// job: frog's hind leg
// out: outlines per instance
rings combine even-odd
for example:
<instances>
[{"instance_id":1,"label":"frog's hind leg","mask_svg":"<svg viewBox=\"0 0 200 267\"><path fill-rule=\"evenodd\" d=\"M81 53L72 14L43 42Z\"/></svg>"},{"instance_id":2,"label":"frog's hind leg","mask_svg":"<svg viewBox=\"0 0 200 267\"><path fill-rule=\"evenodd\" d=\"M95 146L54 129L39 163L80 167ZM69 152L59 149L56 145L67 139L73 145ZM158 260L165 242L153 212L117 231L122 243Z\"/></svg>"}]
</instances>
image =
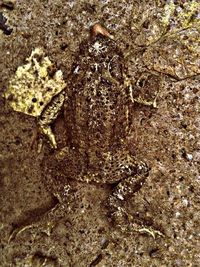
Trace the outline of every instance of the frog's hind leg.
<instances>
[{"instance_id":1,"label":"frog's hind leg","mask_svg":"<svg viewBox=\"0 0 200 267\"><path fill-rule=\"evenodd\" d=\"M133 216L126 212L126 209L124 208L124 204L126 200L140 190L148 176L149 172L149 168L148 167L145 163L142 162L134 166L138 167L137 168L137 174L133 176L129 176L128 178L124 179L117 184L114 188L113 191L108 200L108 204L110 209L111 215L112 220L116 226L120 228L123 232L131 232L136 231L141 233L145 233L149 234L155 238L156 234L160 235L164 235L159 231L153 229L153 228L142 225L142 226L137 223L134 220Z\"/></svg>"},{"instance_id":2,"label":"frog's hind leg","mask_svg":"<svg viewBox=\"0 0 200 267\"><path fill-rule=\"evenodd\" d=\"M120 181L114 188L112 193L109 198L109 205L111 213L111 216L114 221L116 225L122 227L122 225L127 224L128 219L128 215L123 207L124 202L131 196L133 195L140 190L148 176L149 172L149 170L146 164L142 163L137 165L138 172L135 172L135 176L134 174Z\"/></svg>"}]
</instances>

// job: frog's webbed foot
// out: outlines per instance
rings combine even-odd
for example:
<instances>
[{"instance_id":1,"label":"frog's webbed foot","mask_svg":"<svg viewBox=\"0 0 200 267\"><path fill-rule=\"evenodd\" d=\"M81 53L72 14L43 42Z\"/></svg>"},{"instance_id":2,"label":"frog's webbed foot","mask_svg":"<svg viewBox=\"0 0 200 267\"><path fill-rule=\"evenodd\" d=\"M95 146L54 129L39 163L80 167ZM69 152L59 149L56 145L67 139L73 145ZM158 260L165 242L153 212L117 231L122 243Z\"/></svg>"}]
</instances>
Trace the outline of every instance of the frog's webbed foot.
<instances>
[{"instance_id":1,"label":"frog's webbed foot","mask_svg":"<svg viewBox=\"0 0 200 267\"><path fill-rule=\"evenodd\" d=\"M34 215L29 218L28 218L17 225L14 228L10 234L9 238L8 239L8 243L12 242L14 240L19 236L25 232L28 231L35 229L35 232L37 232L39 228L41 230L39 231L49 236L50 236L55 223L51 218L54 216L52 216L56 211L56 210L60 208L60 204L61 203L57 202L55 204L50 210L46 211L42 214L38 215Z\"/></svg>"},{"instance_id":2,"label":"frog's webbed foot","mask_svg":"<svg viewBox=\"0 0 200 267\"><path fill-rule=\"evenodd\" d=\"M15 239L23 233L27 231L31 231L32 229L36 232L40 231L48 236L50 236L55 225L56 224L55 215L57 212L59 215L60 209L62 212L67 210L67 207L69 207L73 200L73 196L71 195L72 189L71 191L71 186L68 184L62 187L60 186L61 193L55 193L53 194L55 198L55 205L48 210L43 213L36 216L32 216L23 222L23 221L18 225L14 228L9 237L8 242L9 243Z\"/></svg>"},{"instance_id":3,"label":"frog's webbed foot","mask_svg":"<svg viewBox=\"0 0 200 267\"><path fill-rule=\"evenodd\" d=\"M140 225L135 222L133 216L127 213L124 207L124 203L128 198L129 197L135 193L140 190L148 176L149 170L148 166L144 163L141 162L137 167L138 170L137 175L128 177L128 178L121 181L119 183L114 189L108 200L111 213L111 217L115 225L120 228L123 232L131 232L135 231L141 233L145 233L149 234L155 238L156 235L164 236L163 235L160 231L155 230L152 228L148 226L148 227L144 225Z\"/></svg>"}]
</instances>

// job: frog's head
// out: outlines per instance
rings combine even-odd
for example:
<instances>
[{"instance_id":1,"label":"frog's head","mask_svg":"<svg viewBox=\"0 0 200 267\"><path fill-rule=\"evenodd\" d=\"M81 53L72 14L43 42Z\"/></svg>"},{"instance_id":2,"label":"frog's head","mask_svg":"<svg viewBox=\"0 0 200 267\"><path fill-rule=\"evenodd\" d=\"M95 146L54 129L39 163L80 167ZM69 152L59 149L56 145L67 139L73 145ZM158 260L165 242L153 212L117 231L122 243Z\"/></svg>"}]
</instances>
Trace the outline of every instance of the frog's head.
<instances>
[{"instance_id":1,"label":"frog's head","mask_svg":"<svg viewBox=\"0 0 200 267\"><path fill-rule=\"evenodd\" d=\"M91 29L91 39L92 43L90 47L89 52L95 56L103 56L103 55L108 53L109 51L110 43L114 43L112 40L114 39L113 35L110 34L105 27L104 27L98 23L97 23L93 25Z\"/></svg>"}]
</instances>

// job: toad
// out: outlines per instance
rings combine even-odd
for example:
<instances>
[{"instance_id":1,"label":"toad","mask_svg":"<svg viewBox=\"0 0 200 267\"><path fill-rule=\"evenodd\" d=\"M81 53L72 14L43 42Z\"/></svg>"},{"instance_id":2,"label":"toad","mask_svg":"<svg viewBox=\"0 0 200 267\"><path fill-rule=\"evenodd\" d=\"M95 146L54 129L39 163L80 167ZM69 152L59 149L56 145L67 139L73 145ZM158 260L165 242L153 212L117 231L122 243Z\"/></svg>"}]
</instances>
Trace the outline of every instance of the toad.
<instances>
[{"instance_id":1,"label":"toad","mask_svg":"<svg viewBox=\"0 0 200 267\"><path fill-rule=\"evenodd\" d=\"M126 212L123 206L126 200L141 188L149 174L149 168L146 163L138 162L129 150L126 140L130 132L133 100L130 88L127 84L125 60L122 51L118 48L117 44L104 28L99 25L95 25L92 29L92 38L81 43L79 52L74 62L68 79L66 88L59 94L54 97L53 101L44 111L40 119L40 124L43 128L48 127L56 118L62 105L63 127L59 134L59 137L49 139L54 140L54 148L45 156L44 163L44 175L56 186L59 196L65 196L62 191L66 186L69 180L73 179L87 183L91 182L113 184L114 188L108 199L108 206L110 211L111 217L115 223L123 229L124 225L132 227L132 230L145 231L154 235L155 231L154 232L146 228L139 228Z\"/></svg>"}]
</instances>

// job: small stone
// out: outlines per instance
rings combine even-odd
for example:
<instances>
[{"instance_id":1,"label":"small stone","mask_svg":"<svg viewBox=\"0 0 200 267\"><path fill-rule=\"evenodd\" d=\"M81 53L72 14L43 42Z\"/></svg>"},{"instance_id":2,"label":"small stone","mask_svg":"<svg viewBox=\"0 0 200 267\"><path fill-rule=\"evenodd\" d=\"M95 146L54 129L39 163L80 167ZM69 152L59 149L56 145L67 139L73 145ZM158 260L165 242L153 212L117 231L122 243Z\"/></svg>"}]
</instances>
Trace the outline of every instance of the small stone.
<instances>
[{"instance_id":1,"label":"small stone","mask_svg":"<svg viewBox=\"0 0 200 267\"><path fill-rule=\"evenodd\" d=\"M186 156L189 161L191 161L193 159L193 155L191 154L187 154Z\"/></svg>"},{"instance_id":2,"label":"small stone","mask_svg":"<svg viewBox=\"0 0 200 267\"><path fill-rule=\"evenodd\" d=\"M182 202L185 207L187 207L189 203L187 199L183 199Z\"/></svg>"},{"instance_id":3,"label":"small stone","mask_svg":"<svg viewBox=\"0 0 200 267\"><path fill-rule=\"evenodd\" d=\"M13 10L15 6L16 2L16 0L2 0L1 6L2 5L4 7L9 8L7 9Z\"/></svg>"},{"instance_id":4,"label":"small stone","mask_svg":"<svg viewBox=\"0 0 200 267\"><path fill-rule=\"evenodd\" d=\"M7 23L7 19L1 11L0 14L0 30L2 30L5 35L10 35L12 33L12 29L5 23Z\"/></svg>"}]
</instances>

